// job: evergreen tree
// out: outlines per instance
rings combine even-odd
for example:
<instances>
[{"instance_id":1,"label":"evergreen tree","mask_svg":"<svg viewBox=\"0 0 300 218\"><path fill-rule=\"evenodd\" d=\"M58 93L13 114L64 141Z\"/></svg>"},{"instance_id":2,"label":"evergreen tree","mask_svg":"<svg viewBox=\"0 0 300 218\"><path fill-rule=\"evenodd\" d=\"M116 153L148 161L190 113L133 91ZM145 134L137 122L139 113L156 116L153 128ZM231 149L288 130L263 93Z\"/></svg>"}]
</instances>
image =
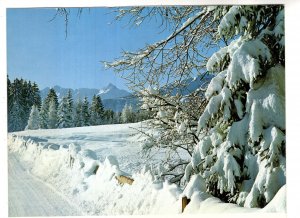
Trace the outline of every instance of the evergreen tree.
<instances>
[{"instance_id":1,"label":"evergreen tree","mask_svg":"<svg viewBox=\"0 0 300 218\"><path fill-rule=\"evenodd\" d=\"M46 98L45 99L45 107L48 108L49 108L50 104L51 101L53 100L55 104L55 108L57 111L59 103L58 102L58 98L56 93L54 89L52 88L51 87Z\"/></svg>"},{"instance_id":2,"label":"evergreen tree","mask_svg":"<svg viewBox=\"0 0 300 218\"><path fill-rule=\"evenodd\" d=\"M74 107L72 95L71 90L68 90L67 97L66 96L67 100L67 110L66 119L69 127L73 127L74 125Z\"/></svg>"},{"instance_id":3,"label":"evergreen tree","mask_svg":"<svg viewBox=\"0 0 300 218\"><path fill-rule=\"evenodd\" d=\"M13 102L13 98L12 85L10 80L7 75L7 111L8 115L7 120L8 127L8 131L12 131L13 127L12 126L12 114Z\"/></svg>"},{"instance_id":4,"label":"evergreen tree","mask_svg":"<svg viewBox=\"0 0 300 218\"><path fill-rule=\"evenodd\" d=\"M13 122L17 123L14 125L18 126L18 128L14 130L17 131L24 130L25 127L28 119L29 113L28 103L26 101L26 90L25 86L27 86L27 83L22 79L15 79L14 82L14 95L13 97L14 101L14 105L13 110L15 110L14 113L16 115L14 120Z\"/></svg>"},{"instance_id":5,"label":"evergreen tree","mask_svg":"<svg viewBox=\"0 0 300 218\"><path fill-rule=\"evenodd\" d=\"M66 128L73 127L74 125L74 109L72 95L70 89L67 94L67 96L64 96L61 101L58 108L58 124L59 128Z\"/></svg>"},{"instance_id":6,"label":"evergreen tree","mask_svg":"<svg viewBox=\"0 0 300 218\"><path fill-rule=\"evenodd\" d=\"M58 118L57 114L56 103L55 99L52 99L49 103L48 119L47 126L49 129L53 129L58 127Z\"/></svg>"},{"instance_id":7,"label":"evergreen tree","mask_svg":"<svg viewBox=\"0 0 300 218\"><path fill-rule=\"evenodd\" d=\"M38 107L39 106L33 105L31 111L28 121L28 123L25 129L30 129L32 130L39 129L40 119Z\"/></svg>"},{"instance_id":8,"label":"evergreen tree","mask_svg":"<svg viewBox=\"0 0 300 218\"><path fill-rule=\"evenodd\" d=\"M24 129L23 126L23 120L22 118L24 115L23 107L20 105L18 101L13 101L12 106L8 113L9 117L8 122L8 131L20 131Z\"/></svg>"},{"instance_id":9,"label":"evergreen tree","mask_svg":"<svg viewBox=\"0 0 300 218\"><path fill-rule=\"evenodd\" d=\"M121 112L116 112L114 113L113 122L114 124L118 124L121 123Z\"/></svg>"},{"instance_id":10,"label":"evergreen tree","mask_svg":"<svg viewBox=\"0 0 300 218\"><path fill-rule=\"evenodd\" d=\"M30 95L31 100L30 101L40 109L41 107L42 102L41 100L40 91L37 84L34 82L31 87L30 94Z\"/></svg>"},{"instance_id":11,"label":"evergreen tree","mask_svg":"<svg viewBox=\"0 0 300 218\"><path fill-rule=\"evenodd\" d=\"M65 95L60 102L59 106L58 107L58 127L61 128L66 128L70 127L69 124L68 119L67 115L68 117L68 105L67 98Z\"/></svg>"},{"instance_id":12,"label":"evergreen tree","mask_svg":"<svg viewBox=\"0 0 300 218\"><path fill-rule=\"evenodd\" d=\"M129 123L134 122L134 113L131 105L127 105L127 103L122 110L121 117L122 124L123 123Z\"/></svg>"},{"instance_id":13,"label":"evergreen tree","mask_svg":"<svg viewBox=\"0 0 300 218\"><path fill-rule=\"evenodd\" d=\"M52 116L52 124L50 124L48 123L50 119L49 115L50 113L50 104L52 100L54 104L52 107L56 107L51 109L53 110L55 109L55 113L57 113L58 107L58 98L56 93L54 89L52 88L51 88L48 93L45 99L44 99L40 108L40 128L45 129L49 128L50 125L52 129L57 127L53 127L57 125L57 117L53 117L54 116L54 112L52 110L51 114ZM36 101L38 102L38 98ZM53 124L54 122L55 124L55 125Z\"/></svg>"},{"instance_id":14,"label":"evergreen tree","mask_svg":"<svg viewBox=\"0 0 300 218\"><path fill-rule=\"evenodd\" d=\"M11 111L13 100L12 85L10 80L7 75L7 104L8 112ZM9 117L8 118L9 120Z\"/></svg>"},{"instance_id":15,"label":"evergreen tree","mask_svg":"<svg viewBox=\"0 0 300 218\"><path fill-rule=\"evenodd\" d=\"M48 127L48 118L49 108L47 108L47 103L46 105L45 99L42 103L40 111L40 128L43 129L47 129Z\"/></svg>"},{"instance_id":16,"label":"evergreen tree","mask_svg":"<svg viewBox=\"0 0 300 218\"><path fill-rule=\"evenodd\" d=\"M82 108L83 104L81 99L78 99L77 103L76 104L75 111L74 124L77 128L78 127L84 126L83 117L83 113Z\"/></svg>"},{"instance_id":17,"label":"evergreen tree","mask_svg":"<svg viewBox=\"0 0 300 218\"><path fill-rule=\"evenodd\" d=\"M31 83L29 80L28 82L24 80L21 79L21 83L22 83L21 87L22 105L24 112L24 116L22 122L25 128L26 125L30 114L31 108L33 104L33 99L31 97L32 93L31 92Z\"/></svg>"},{"instance_id":18,"label":"evergreen tree","mask_svg":"<svg viewBox=\"0 0 300 218\"><path fill-rule=\"evenodd\" d=\"M7 85L8 91L7 89L8 105L8 131L17 131L24 130L27 124L32 107L34 104L40 107L40 98L38 86L34 82L33 84L29 81L24 81L26 80L16 78L12 83L8 78L7 81Z\"/></svg>"},{"instance_id":19,"label":"evergreen tree","mask_svg":"<svg viewBox=\"0 0 300 218\"><path fill-rule=\"evenodd\" d=\"M113 111L109 109L107 110L105 110L103 116L103 122L106 124L110 124L114 123L114 118L115 114L114 111Z\"/></svg>"},{"instance_id":20,"label":"evergreen tree","mask_svg":"<svg viewBox=\"0 0 300 218\"><path fill-rule=\"evenodd\" d=\"M90 126L90 117L89 104L87 97L85 97L82 105L82 114L83 122L83 126Z\"/></svg>"},{"instance_id":21,"label":"evergreen tree","mask_svg":"<svg viewBox=\"0 0 300 218\"><path fill-rule=\"evenodd\" d=\"M91 118L91 125L101 125L99 124L103 123L104 115L104 108L101 99L101 97L99 96L94 95L92 99L91 108L90 106Z\"/></svg>"},{"instance_id":22,"label":"evergreen tree","mask_svg":"<svg viewBox=\"0 0 300 218\"><path fill-rule=\"evenodd\" d=\"M209 72L218 72L217 76L210 82L205 94L208 104L198 123L198 133L201 140L196 147L192 157L192 161L189 165L195 173L199 174L206 180L210 192L221 197L227 201L232 201L247 207L262 207L272 200L279 188L285 184L285 94L284 85L285 81L284 56L284 11L282 6L276 5L272 6L233 6L225 9L218 7L213 10L215 17L221 21L218 27L218 35L226 40L230 41L229 45L216 52L208 61L206 67Z\"/></svg>"}]
</instances>

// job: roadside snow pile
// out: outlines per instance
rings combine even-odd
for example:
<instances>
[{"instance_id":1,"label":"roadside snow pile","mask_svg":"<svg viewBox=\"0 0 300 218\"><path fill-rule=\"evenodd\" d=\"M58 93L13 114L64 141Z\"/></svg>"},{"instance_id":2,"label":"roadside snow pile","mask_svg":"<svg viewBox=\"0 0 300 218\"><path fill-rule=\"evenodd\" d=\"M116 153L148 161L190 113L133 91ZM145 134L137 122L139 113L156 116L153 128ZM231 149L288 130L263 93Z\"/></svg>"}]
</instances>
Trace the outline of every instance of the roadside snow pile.
<instances>
[{"instance_id":1,"label":"roadside snow pile","mask_svg":"<svg viewBox=\"0 0 300 218\"><path fill-rule=\"evenodd\" d=\"M81 150L80 146L72 142L68 147L62 146L55 150L41 142L37 142L28 137L11 134L8 137L9 151L19 153L21 158L30 166L31 173L48 183L56 187L58 190L66 195L82 208L88 215L121 215L144 214L172 214L180 212L180 207L179 200L181 189L175 185L160 181L155 181L150 171L145 168L139 172L131 175L121 170L117 159L113 156L107 156L104 161L99 161L95 153L91 150L87 149ZM120 184L115 177L123 176L134 179L133 185L125 184Z\"/></svg>"},{"instance_id":2,"label":"roadside snow pile","mask_svg":"<svg viewBox=\"0 0 300 218\"><path fill-rule=\"evenodd\" d=\"M106 156L103 160L99 160L98 156L93 150L81 147L79 144L73 142L67 145L62 142L63 146L51 142L47 142L44 138L31 136L24 136L25 132L8 134L8 140L9 152L17 153L33 175L53 186L60 192L64 194L76 204L88 215L119 215L164 214L180 214L182 209L181 202L183 196L189 197L191 201L183 212L186 213L221 212L276 212L285 210L285 205L281 205L276 208L274 205L281 202L285 199L285 189L280 191L278 196L276 195L271 203L264 210L258 209L251 209L240 207L234 204L223 203L217 198L213 197L206 192L206 188L199 175L194 175L187 186L184 191L174 184L163 181L156 180L149 168L145 166L140 170L131 174L124 172L125 168L121 168L122 164L120 164L115 156L111 155ZM120 184L118 178L127 178L124 184Z\"/></svg>"}]
</instances>

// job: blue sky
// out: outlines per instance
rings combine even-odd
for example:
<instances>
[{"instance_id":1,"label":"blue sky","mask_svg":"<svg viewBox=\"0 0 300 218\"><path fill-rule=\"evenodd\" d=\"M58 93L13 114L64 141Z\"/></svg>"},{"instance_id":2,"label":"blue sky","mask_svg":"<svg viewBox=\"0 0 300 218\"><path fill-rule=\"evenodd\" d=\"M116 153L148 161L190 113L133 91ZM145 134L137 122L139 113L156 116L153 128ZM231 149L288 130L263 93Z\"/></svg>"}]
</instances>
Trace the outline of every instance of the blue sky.
<instances>
[{"instance_id":1,"label":"blue sky","mask_svg":"<svg viewBox=\"0 0 300 218\"><path fill-rule=\"evenodd\" d=\"M115 14L111 13L112 9L108 8L94 8L90 9L84 9L79 19L77 16L77 9L72 9L68 26L68 35L65 39L65 23L63 17L58 16L53 21L49 22L55 14L55 9L7 9L7 50L8 74L10 79L21 78L37 82L41 89L50 86L58 85L67 88L100 88L112 83L121 88L126 89L125 81L121 79L111 70L105 70L100 61L108 60L113 60L121 55L121 50L128 50L133 51L144 46L147 43L152 43L162 39L169 34L165 32L161 33L161 29L158 28L159 24L154 20L137 28L127 26L125 20L121 22L114 22L114 18Z\"/></svg>"}]
</instances>

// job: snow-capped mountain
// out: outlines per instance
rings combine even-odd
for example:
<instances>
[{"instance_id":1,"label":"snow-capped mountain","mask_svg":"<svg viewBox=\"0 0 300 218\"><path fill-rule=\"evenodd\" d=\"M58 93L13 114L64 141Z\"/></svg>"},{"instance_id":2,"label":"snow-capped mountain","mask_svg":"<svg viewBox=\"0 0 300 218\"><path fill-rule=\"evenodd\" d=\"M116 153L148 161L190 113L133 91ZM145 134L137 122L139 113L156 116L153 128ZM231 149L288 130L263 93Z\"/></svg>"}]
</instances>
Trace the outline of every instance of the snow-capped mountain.
<instances>
[{"instance_id":1,"label":"snow-capped mountain","mask_svg":"<svg viewBox=\"0 0 300 218\"><path fill-rule=\"evenodd\" d=\"M135 99L133 98L131 93L125 90L117 88L116 86L110 83L109 85L103 88L99 89L82 88L76 89L63 88L59 86L55 86L53 87L57 95L59 100L61 99L67 94L68 90L71 90L74 101L77 101L77 99L87 97L90 103L92 100L93 95L98 95L101 97L103 104L106 109L111 109L116 112L121 112L125 104L129 104L134 105ZM46 98L46 97L49 92L50 88L48 87L46 88L45 88L40 91L41 97L42 99Z\"/></svg>"},{"instance_id":2,"label":"snow-capped mountain","mask_svg":"<svg viewBox=\"0 0 300 218\"><path fill-rule=\"evenodd\" d=\"M98 95L104 100L105 99L113 99L127 97L131 95L128 91L117 88L116 86L110 83L108 86L98 91Z\"/></svg>"}]
</instances>

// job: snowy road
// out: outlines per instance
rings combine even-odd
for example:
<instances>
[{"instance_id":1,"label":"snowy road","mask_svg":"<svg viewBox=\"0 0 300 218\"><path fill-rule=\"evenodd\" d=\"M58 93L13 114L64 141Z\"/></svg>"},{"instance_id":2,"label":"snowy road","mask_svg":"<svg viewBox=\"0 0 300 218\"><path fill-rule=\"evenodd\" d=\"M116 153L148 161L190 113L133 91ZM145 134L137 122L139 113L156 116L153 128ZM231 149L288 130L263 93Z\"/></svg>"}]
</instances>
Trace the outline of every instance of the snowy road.
<instances>
[{"instance_id":1,"label":"snowy road","mask_svg":"<svg viewBox=\"0 0 300 218\"><path fill-rule=\"evenodd\" d=\"M48 185L37 179L32 176L21 163L15 153L9 153L8 160L8 185L9 197L9 216L54 216L73 215L77 216L82 215L67 199L53 189Z\"/></svg>"}]
</instances>

